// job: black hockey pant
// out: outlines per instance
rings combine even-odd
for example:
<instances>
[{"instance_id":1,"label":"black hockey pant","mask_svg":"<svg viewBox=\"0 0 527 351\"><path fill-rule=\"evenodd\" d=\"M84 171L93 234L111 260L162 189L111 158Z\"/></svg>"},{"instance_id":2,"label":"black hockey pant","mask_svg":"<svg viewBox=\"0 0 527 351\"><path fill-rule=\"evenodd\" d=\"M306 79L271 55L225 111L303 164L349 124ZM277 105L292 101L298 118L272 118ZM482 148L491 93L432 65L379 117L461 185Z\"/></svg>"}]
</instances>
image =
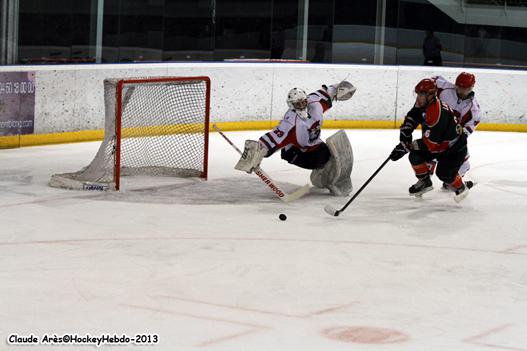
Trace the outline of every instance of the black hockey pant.
<instances>
[{"instance_id":1,"label":"black hockey pant","mask_svg":"<svg viewBox=\"0 0 527 351\"><path fill-rule=\"evenodd\" d=\"M303 152L298 148L293 146L287 150L282 149L281 154L281 158L292 164L305 169L318 169L323 168L328 161L331 155L329 149L325 143L321 143L316 149L307 152Z\"/></svg>"},{"instance_id":2,"label":"black hockey pant","mask_svg":"<svg viewBox=\"0 0 527 351\"><path fill-rule=\"evenodd\" d=\"M467 149L466 144L460 147L457 147L453 150L449 150L443 153L436 155L424 150L412 150L409 155L410 162L414 167L433 160L436 159L437 161L436 176L442 181L449 184L454 181L459 171L459 169L463 163L467 154Z\"/></svg>"}]
</instances>

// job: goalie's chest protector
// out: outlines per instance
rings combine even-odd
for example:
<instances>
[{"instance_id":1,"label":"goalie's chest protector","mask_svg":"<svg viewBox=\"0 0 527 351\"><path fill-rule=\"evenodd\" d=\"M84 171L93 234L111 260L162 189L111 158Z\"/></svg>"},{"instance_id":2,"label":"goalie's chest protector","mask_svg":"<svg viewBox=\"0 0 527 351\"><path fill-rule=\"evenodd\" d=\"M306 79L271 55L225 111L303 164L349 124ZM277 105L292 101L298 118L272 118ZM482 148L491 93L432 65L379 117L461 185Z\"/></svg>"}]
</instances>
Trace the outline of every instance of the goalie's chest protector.
<instances>
[{"instance_id":1,"label":"goalie's chest protector","mask_svg":"<svg viewBox=\"0 0 527 351\"><path fill-rule=\"evenodd\" d=\"M286 117L291 121L294 121L294 128L289 132L293 132L295 141L293 144L305 151L312 147L321 143L320 135L322 124L322 109L316 109L318 103L308 105L308 118L304 119L297 115L294 111L290 110Z\"/></svg>"}]
</instances>

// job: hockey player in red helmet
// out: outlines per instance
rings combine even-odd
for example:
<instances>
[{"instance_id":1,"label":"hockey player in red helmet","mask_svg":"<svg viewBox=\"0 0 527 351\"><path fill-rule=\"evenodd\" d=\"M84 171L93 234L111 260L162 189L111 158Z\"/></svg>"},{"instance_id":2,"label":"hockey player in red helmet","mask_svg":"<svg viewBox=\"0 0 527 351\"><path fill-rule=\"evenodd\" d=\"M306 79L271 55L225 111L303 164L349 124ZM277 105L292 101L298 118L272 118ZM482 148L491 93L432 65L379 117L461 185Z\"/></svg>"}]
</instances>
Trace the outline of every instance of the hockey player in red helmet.
<instances>
[{"instance_id":1,"label":"hockey player in red helmet","mask_svg":"<svg viewBox=\"0 0 527 351\"><path fill-rule=\"evenodd\" d=\"M473 92L473 88L475 84L475 77L472 73L463 72L458 75L455 82L457 96L461 99L465 99L469 97L469 94Z\"/></svg>"},{"instance_id":2,"label":"hockey player in red helmet","mask_svg":"<svg viewBox=\"0 0 527 351\"><path fill-rule=\"evenodd\" d=\"M430 79L423 79L415 87L414 91L416 95L416 99L415 106L422 108L426 108L430 103L436 99L437 91L437 87L434 81Z\"/></svg>"},{"instance_id":3,"label":"hockey player in red helmet","mask_svg":"<svg viewBox=\"0 0 527 351\"><path fill-rule=\"evenodd\" d=\"M463 199L468 193L468 189L459 174L459 169L465 158L467 150L466 145L466 136L463 132L463 128L459 123L452 110L445 104L441 102L437 95L438 90L435 82L431 79L423 79L415 86L416 100L413 108L408 112L400 129L400 143L395 147L390 156L391 160L396 161L409 152L409 159L418 181L409 188L410 195L419 196L433 189L430 170L427 163L433 160L437 160L436 174L440 180L446 183L456 191L456 201ZM414 140L412 134L419 124L422 128L422 138Z\"/></svg>"},{"instance_id":4,"label":"hockey player in red helmet","mask_svg":"<svg viewBox=\"0 0 527 351\"><path fill-rule=\"evenodd\" d=\"M456 77L455 84L440 76L432 77L438 88L438 95L441 100L451 107L463 128L464 133L469 136L475 131L477 126L481 120L481 113L480 106L475 96L474 87L476 82L476 78L473 74L466 72L462 72ZM460 169L460 173L463 177L470 169L469 155L467 151L466 159ZM443 188L448 189L445 183Z\"/></svg>"}]
</instances>

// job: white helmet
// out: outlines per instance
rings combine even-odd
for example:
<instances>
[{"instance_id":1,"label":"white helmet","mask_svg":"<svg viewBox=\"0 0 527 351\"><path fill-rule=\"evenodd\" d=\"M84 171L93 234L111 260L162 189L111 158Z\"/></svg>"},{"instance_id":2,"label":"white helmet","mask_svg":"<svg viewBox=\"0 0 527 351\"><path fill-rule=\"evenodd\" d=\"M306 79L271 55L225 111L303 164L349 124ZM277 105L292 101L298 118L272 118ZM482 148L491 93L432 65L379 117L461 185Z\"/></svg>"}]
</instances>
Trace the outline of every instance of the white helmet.
<instances>
[{"instance_id":1,"label":"white helmet","mask_svg":"<svg viewBox=\"0 0 527 351\"><path fill-rule=\"evenodd\" d=\"M307 108L308 102L307 95L303 89L293 88L288 92L287 103L290 108L294 110L301 117L305 119L308 117Z\"/></svg>"}]
</instances>

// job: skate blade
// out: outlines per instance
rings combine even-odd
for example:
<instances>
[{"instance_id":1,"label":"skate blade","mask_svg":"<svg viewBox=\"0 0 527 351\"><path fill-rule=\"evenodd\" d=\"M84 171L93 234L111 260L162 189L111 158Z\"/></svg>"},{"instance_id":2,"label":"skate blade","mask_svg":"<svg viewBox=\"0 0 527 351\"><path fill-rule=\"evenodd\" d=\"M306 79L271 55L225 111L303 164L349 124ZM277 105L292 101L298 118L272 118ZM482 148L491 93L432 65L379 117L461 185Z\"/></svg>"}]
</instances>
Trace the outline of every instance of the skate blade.
<instances>
[{"instance_id":1,"label":"skate blade","mask_svg":"<svg viewBox=\"0 0 527 351\"><path fill-rule=\"evenodd\" d=\"M469 189L467 186L467 189L465 191L458 195L454 196L454 199L456 203L458 203L462 201L468 195L470 187Z\"/></svg>"},{"instance_id":2,"label":"skate blade","mask_svg":"<svg viewBox=\"0 0 527 351\"><path fill-rule=\"evenodd\" d=\"M469 189L470 189L475 185L478 183L469 180L465 182L465 186ZM442 186L441 189L441 191L446 192L455 192L455 189L450 186L446 187Z\"/></svg>"},{"instance_id":3,"label":"skate blade","mask_svg":"<svg viewBox=\"0 0 527 351\"><path fill-rule=\"evenodd\" d=\"M431 186L429 187L424 189L419 192L412 194L408 194L411 196L417 197L418 198L422 198L422 195L432 190L433 190L433 186Z\"/></svg>"}]
</instances>

